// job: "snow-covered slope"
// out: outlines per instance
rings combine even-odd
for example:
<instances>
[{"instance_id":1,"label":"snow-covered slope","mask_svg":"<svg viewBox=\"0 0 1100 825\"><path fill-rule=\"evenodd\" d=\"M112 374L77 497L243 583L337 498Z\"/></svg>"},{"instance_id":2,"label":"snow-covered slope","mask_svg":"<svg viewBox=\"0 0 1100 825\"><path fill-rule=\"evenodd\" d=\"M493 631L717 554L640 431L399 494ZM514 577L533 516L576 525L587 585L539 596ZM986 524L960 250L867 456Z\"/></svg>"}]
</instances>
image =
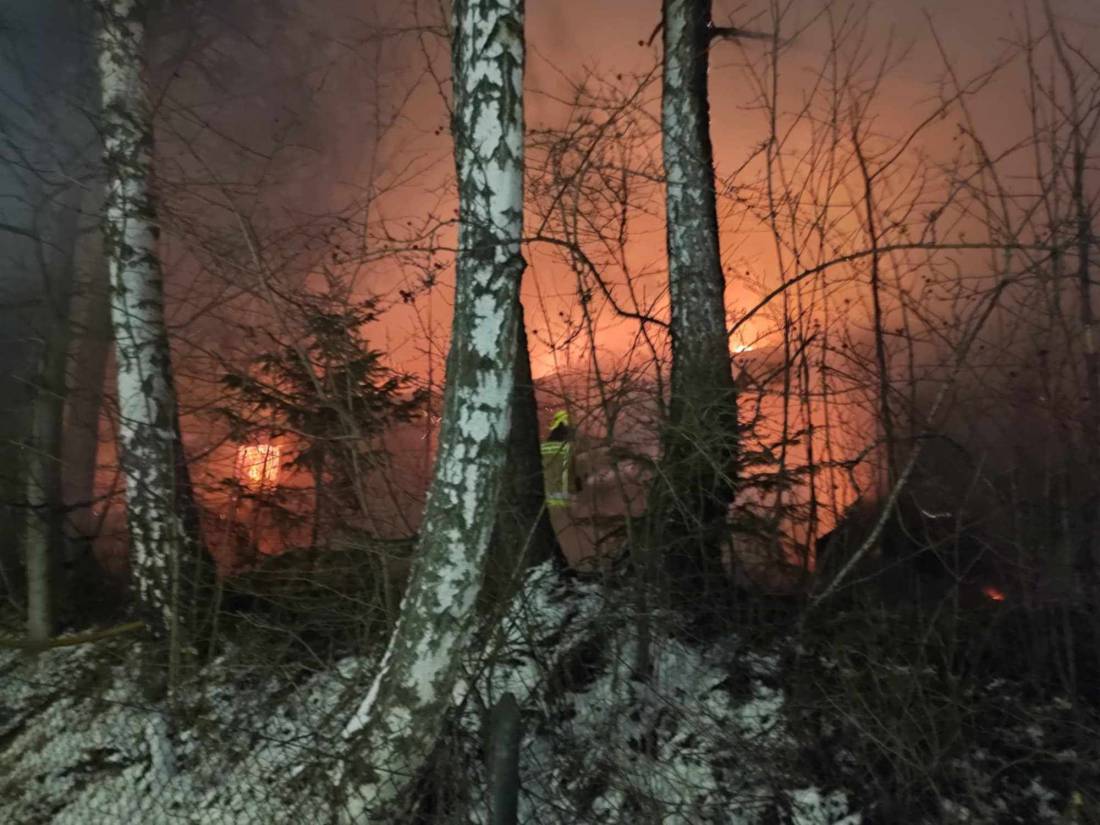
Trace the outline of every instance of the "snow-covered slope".
<instances>
[{"instance_id":1,"label":"snow-covered slope","mask_svg":"<svg viewBox=\"0 0 1100 825\"><path fill-rule=\"evenodd\" d=\"M632 678L637 642L634 624L618 593L590 584L562 581L547 567L534 570L500 629L467 656L466 674L455 694L457 714L426 787L438 796L433 823L486 823L483 727L484 711L509 690L521 703L525 731L521 752L521 823L600 823L855 825L889 820L858 809L868 798L858 783L861 766L850 764L850 741L820 745L828 770L805 758L808 732L785 690L781 651L751 650L732 639L722 645L696 646L655 634L650 680ZM369 657L344 659L332 668L291 673L234 664L243 659L230 649L182 690L172 711L143 697L137 676L140 650L118 641L39 654L0 653L0 821L15 825L141 823L243 824L332 822L333 784L345 759L367 756L347 753L339 732L369 684L375 662ZM1038 777L1008 791L994 779L999 771L979 754L959 765L960 792L943 803L943 822L1054 822L1064 806ZM845 708L835 708L833 729L844 730ZM675 617L653 616L655 627L673 626Z\"/></svg>"}]
</instances>

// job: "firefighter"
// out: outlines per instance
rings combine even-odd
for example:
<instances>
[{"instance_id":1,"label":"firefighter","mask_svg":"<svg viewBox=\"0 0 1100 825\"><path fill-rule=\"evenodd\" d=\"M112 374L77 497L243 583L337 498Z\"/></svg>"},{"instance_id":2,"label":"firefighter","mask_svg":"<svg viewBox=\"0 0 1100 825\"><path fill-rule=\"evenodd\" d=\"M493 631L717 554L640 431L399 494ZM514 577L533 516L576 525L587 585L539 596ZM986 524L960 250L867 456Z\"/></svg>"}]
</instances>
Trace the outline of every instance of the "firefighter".
<instances>
[{"instance_id":1,"label":"firefighter","mask_svg":"<svg viewBox=\"0 0 1100 825\"><path fill-rule=\"evenodd\" d=\"M575 471L572 439L573 435L568 412L562 409L553 415L547 440L541 445L541 453L547 506L551 511L568 509L573 494L580 491L580 483Z\"/></svg>"}]
</instances>

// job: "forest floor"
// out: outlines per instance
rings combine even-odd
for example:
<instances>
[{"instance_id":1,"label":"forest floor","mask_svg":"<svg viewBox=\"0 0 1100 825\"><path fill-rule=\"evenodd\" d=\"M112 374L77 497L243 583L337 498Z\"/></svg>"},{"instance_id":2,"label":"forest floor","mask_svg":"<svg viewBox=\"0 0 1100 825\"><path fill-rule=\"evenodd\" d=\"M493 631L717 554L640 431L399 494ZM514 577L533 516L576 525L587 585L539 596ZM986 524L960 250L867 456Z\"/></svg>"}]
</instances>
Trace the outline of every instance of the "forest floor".
<instances>
[{"instance_id":1,"label":"forest floor","mask_svg":"<svg viewBox=\"0 0 1100 825\"><path fill-rule=\"evenodd\" d=\"M1000 676L960 680L901 654L869 660L862 642L795 638L785 629L751 639L732 634L706 644L689 641L674 615L653 615L650 679L632 678L639 636L621 592L592 583L560 580L547 566L533 570L498 633L468 651L463 677L455 692L456 712L424 785L421 823L486 823L483 728L486 711L507 690L518 698L523 717L521 824L869 825L873 823L1087 823L1097 801L1096 720L1069 698ZM341 729L370 685L376 658L344 656L333 663L270 661L238 640L180 689L171 703L150 700L142 685L139 644L122 638L39 653L0 650L0 823L261 825L336 822L333 787L346 758Z\"/></svg>"}]
</instances>

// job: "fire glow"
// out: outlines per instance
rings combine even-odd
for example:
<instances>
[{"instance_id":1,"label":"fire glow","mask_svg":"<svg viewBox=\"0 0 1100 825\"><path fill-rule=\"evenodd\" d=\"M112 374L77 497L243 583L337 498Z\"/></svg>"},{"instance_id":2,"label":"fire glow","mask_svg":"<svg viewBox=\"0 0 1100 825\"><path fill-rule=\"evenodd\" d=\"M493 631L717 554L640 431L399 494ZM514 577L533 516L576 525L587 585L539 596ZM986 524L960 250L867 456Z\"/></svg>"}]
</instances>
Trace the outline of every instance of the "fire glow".
<instances>
[{"instance_id":1,"label":"fire glow","mask_svg":"<svg viewBox=\"0 0 1100 825\"><path fill-rule=\"evenodd\" d=\"M983 594L990 600L996 602L1001 602L1005 601L1005 594L1000 590L990 585L988 585L982 588Z\"/></svg>"},{"instance_id":2,"label":"fire glow","mask_svg":"<svg viewBox=\"0 0 1100 825\"><path fill-rule=\"evenodd\" d=\"M268 443L250 445L240 445L237 454L237 478L247 488L256 492L273 489L277 485L280 467L280 446Z\"/></svg>"}]
</instances>

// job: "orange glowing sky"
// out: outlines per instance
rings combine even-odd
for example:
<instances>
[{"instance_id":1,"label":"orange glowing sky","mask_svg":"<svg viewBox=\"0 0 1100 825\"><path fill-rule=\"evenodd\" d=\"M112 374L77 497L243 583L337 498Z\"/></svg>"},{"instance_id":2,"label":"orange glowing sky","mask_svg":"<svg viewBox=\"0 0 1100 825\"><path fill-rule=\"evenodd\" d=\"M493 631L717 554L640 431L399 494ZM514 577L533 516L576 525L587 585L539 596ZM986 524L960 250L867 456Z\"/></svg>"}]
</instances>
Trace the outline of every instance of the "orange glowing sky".
<instances>
[{"instance_id":1,"label":"orange glowing sky","mask_svg":"<svg viewBox=\"0 0 1100 825\"><path fill-rule=\"evenodd\" d=\"M1017 2L961 3L938 0L917 4L895 0L868 3L866 45L874 61L888 50L900 57L891 67L877 103L875 129L894 138L905 134L934 107L943 64L932 35L932 25L959 74L967 78L997 59L1006 39L1021 29L1023 5ZM627 0L602 0L590 3L528 2L528 125L531 130L565 123L568 111L561 101L582 78L629 87L632 78L653 71L659 56L657 45L645 46L659 17L659 4ZM452 169L445 113L439 95L429 82L408 100L402 124L382 141L371 163L355 164L357 174L414 158L430 172L378 202L376 214L396 223L422 220L427 213L448 214L454 205L445 188ZM762 46L752 41L742 45L722 42L713 48L711 77L712 131L719 182L724 185L768 134L765 114L752 108L755 95L744 69L746 60L757 60ZM535 374L547 373L585 358L575 347L552 352L545 345L547 337L560 338L558 312L576 315L574 276L551 249L532 249L524 290L529 328L533 329L532 356ZM754 302L761 290L778 284L779 265L766 227L727 199L721 203L723 253L730 272L727 300L731 313ZM818 16L825 3L799 2L788 5L783 30L800 32L782 59L779 94L782 108L795 109L827 52L827 28ZM405 368L423 373L425 364L424 325L429 315L437 336L432 355L442 356L449 306L446 280L429 303L420 301L418 315L409 307L396 307L383 327L384 345ZM651 301L663 293L664 240L658 199L647 204L652 217L632 221L628 256L642 293ZM1016 140L1021 101L1010 74L973 103L974 114L994 142L994 152ZM733 3L721 0L714 5L716 22L768 28L768 2ZM620 354L633 338L635 327L604 313L598 344L610 354ZM925 130L917 147L930 153L949 149L954 124L949 120ZM1086 30L1100 22L1100 14L1085 0L1066 0L1055 5ZM371 274L364 287L384 293L401 285L404 275L379 269ZM767 330L751 323L733 342L735 349L749 346ZM432 54L437 72L447 72L445 49ZM655 117L659 84L654 84L646 96Z\"/></svg>"},{"instance_id":2,"label":"orange glowing sky","mask_svg":"<svg viewBox=\"0 0 1100 825\"><path fill-rule=\"evenodd\" d=\"M274 112L274 133L289 119L300 127L273 156L281 161L279 185L258 187L259 196L238 205L261 225L270 217L326 214L371 197L372 244L379 245L380 226L400 236L430 220L453 215L452 162L446 108L436 80L449 74L447 46L438 36L380 47L376 60L358 55L357 28L320 16L310 19L323 28L312 53L308 88ZM869 128L886 140L903 137L936 108L944 73L941 46L960 77L969 78L996 61L1035 4L1008 0L985 2L878 0L864 4L828 4L815 0L786 3L717 1L714 14L717 23L768 29L773 8L784 8L783 33L793 38L783 53L778 88L781 117L790 117L807 98L829 51L827 7L837 19L855 19L866 24L860 36L843 47L850 58L862 49L869 55L861 76L870 74L885 53L896 55L879 90ZM534 166L546 156L536 146L542 129L568 124L570 90L587 78L590 91L613 86L627 90L659 64L658 45L645 46L660 16L658 0L527 2L529 160ZM764 220L736 199L737 186L761 180L759 159L750 161L768 135L768 120L758 103L762 44L715 43L711 61L710 92L723 252L728 274L727 303L731 319L793 272L790 256L779 257ZM395 304L369 334L396 367L425 376L431 364L433 387L440 388L449 322L451 269L440 269L438 286L412 304L397 300L396 290L414 287L417 271L387 258L355 271L358 291L391 296ZM535 376L586 367L590 343L584 335L565 346L566 320L579 321L575 275L551 246L532 246L523 289ZM656 178L641 186L624 253L640 302L662 317L665 268L660 184ZM1015 68L1002 74L970 103L993 155L1011 147L1024 133L1021 75ZM260 116L271 116L270 102L250 108L245 96L201 95L184 85L178 102L216 120L209 106L245 136L253 136ZM619 318L599 300L593 302L601 367L620 361L637 339L638 324ZM951 117L932 123L909 148L935 163L951 157L958 123ZM642 97L636 117L643 126L648 115L652 139L634 143L631 166L660 157L656 125L660 83L654 82ZM1100 13L1088 0L1061 0L1053 4L1086 42L1099 42ZM258 71L257 89L277 67L292 76L297 52L279 52L259 38L263 56L242 57L240 68ZM734 351L766 352L775 319L764 311L731 339ZM243 162L220 148L202 166L230 178ZM798 130L787 137L791 180L801 173L796 159L813 141ZM377 1L378 19L400 24L413 4ZM618 265L602 259L603 274L623 299L623 275ZM370 114L382 99L395 119L389 129L378 129ZM181 142L192 155L202 148L190 132L168 136L163 129L157 139ZM867 313L856 300L840 321L858 327ZM372 3L332 1L352 18ZM197 299L176 296L175 313L186 318ZM445 230L433 239L444 247L453 245L453 234ZM851 215L838 221L838 227L859 230ZM535 232L539 224L533 205L526 228ZM856 193L840 188L837 200L855 200ZM843 288L829 297L838 304L848 295ZM321 244L316 261L327 260L330 250Z\"/></svg>"}]
</instances>

